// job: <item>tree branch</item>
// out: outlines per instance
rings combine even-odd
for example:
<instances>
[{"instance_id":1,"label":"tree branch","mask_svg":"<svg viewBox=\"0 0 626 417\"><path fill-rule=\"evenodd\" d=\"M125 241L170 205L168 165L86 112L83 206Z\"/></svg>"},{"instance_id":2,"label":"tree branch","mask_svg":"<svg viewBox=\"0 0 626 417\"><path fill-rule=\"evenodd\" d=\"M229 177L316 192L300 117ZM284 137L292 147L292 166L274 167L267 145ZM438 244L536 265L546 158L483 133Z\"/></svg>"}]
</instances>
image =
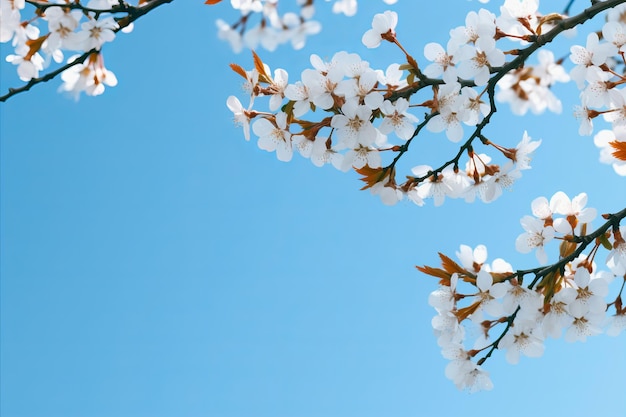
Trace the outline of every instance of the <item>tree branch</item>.
<instances>
[{"instance_id":1,"label":"tree branch","mask_svg":"<svg viewBox=\"0 0 626 417\"><path fill-rule=\"evenodd\" d=\"M26 0L29 4L33 5L39 9L44 10L50 7L60 7L72 9L78 9L87 12L93 12L98 14L105 13L117 14L118 13L127 13L127 15L116 19L119 25L115 32L117 32L124 28L144 15L165 4L170 3L175 0L153 0L148 2L143 6L133 6L121 1L119 5L106 10L89 9L77 3L65 4L55 4L47 3L43 4L39 2L31 0ZM40 77L32 79L20 88L9 88L9 92L4 95L0 96L0 102L5 102L10 98L18 94L28 91L34 86L51 80L66 70L76 65L81 64L92 54L100 51L94 49L85 52L72 62L68 63L63 66Z\"/></svg>"}]
</instances>

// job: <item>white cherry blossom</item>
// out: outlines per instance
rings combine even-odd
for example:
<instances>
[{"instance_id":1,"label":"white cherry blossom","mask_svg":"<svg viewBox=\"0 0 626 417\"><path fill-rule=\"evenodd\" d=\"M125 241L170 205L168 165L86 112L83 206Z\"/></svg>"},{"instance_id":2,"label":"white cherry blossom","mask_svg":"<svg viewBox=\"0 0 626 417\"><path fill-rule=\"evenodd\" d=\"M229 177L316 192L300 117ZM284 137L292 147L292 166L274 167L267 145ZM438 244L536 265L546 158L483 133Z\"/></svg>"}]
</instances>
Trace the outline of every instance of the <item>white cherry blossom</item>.
<instances>
[{"instance_id":1,"label":"white cherry blossom","mask_svg":"<svg viewBox=\"0 0 626 417\"><path fill-rule=\"evenodd\" d=\"M379 127L380 132L384 134L388 134L394 131L399 138L406 140L410 139L413 135L415 130L415 124L419 120L415 116L407 112L410 103L404 98L400 98L393 103L388 100L385 100L382 105L381 110L385 116Z\"/></svg>"},{"instance_id":2,"label":"white cherry blossom","mask_svg":"<svg viewBox=\"0 0 626 417\"><path fill-rule=\"evenodd\" d=\"M372 29L370 29L362 36L362 43L369 48L375 48L379 46L382 41L384 36L387 34L395 35L394 31L398 21L398 14L392 11L385 11L384 13L375 15L372 22Z\"/></svg>"},{"instance_id":3,"label":"white cherry blossom","mask_svg":"<svg viewBox=\"0 0 626 417\"><path fill-rule=\"evenodd\" d=\"M345 102L341 109L343 114L334 115L331 121L331 126L336 129L336 134L340 142L340 147L350 148L354 148L359 144L365 146L369 146L373 144L377 135L377 131L370 121L371 111L367 106L358 104L355 100Z\"/></svg>"},{"instance_id":4,"label":"white cherry blossom","mask_svg":"<svg viewBox=\"0 0 626 417\"><path fill-rule=\"evenodd\" d=\"M275 118L275 124L266 118L257 119L252 126L253 132L259 137L258 144L259 148L271 152L276 152L276 155L279 160L287 162L291 160L293 152L291 140L291 135L288 130L287 123L287 115L283 112L279 112Z\"/></svg>"},{"instance_id":5,"label":"white cherry blossom","mask_svg":"<svg viewBox=\"0 0 626 417\"><path fill-rule=\"evenodd\" d=\"M536 250L536 256L541 265L547 263L547 255L544 248L545 244L554 238L555 234L554 228L551 226L545 226L543 221L529 216L524 216L520 221L522 226L526 231L517 238L515 244L518 251L522 253L528 253L533 250Z\"/></svg>"}]
</instances>

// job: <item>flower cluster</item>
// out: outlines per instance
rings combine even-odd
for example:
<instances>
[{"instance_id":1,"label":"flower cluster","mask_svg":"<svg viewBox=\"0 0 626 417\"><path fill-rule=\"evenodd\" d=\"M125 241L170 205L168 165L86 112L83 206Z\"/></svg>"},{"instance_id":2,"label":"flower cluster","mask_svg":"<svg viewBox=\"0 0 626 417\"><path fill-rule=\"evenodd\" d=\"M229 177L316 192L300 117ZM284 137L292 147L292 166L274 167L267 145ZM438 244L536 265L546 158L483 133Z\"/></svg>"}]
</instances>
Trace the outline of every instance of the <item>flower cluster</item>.
<instances>
[{"instance_id":1,"label":"flower cluster","mask_svg":"<svg viewBox=\"0 0 626 417\"><path fill-rule=\"evenodd\" d=\"M571 71L570 76L581 91L580 96L581 104L575 108L575 114L580 122L579 134L584 136L593 134L594 128L594 119L600 116L611 125L611 130L602 130L597 133L594 139L595 145L601 148L600 162L612 165L616 173L626 176L626 160L618 159L613 153L621 146L626 148L626 88L620 88L626 81L626 77L616 71L616 67L626 65L624 54L626 50L626 3L614 8L607 13L607 22L602 26L601 38L594 32L588 35L586 45L575 45L571 47L570 59L575 66Z\"/></svg>"},{"instance_id":2,"label":"flower cluster","mask_svg":"<svg viewBox=\"0 0 626 417\"><path fill-rule=\"evenodd\" d=\"M36 11L35 18L22 22L21 16L26 4L24 0L0 0L0 20L2 28L0 35L0 42L10 42L14 48L14 54L10 54L6 57L7 61L17 66L17 72L20 79L27 82L38 78L41 72L53 61L59 64L67 61L68 72L61 74L64 81L60 91L71 91L76 96L82 92L92 95L102 94L105 85L114 86L117 82L113 73L105 68L100 50L105 43L113 41L117 33L122 27L110 12L124 9L118 0L89 0L85 6L78 2L35 3ZM82 60L76 61L80 56L73 55L66 60L65 51L74 51L83 53ZM46 28L43 32L35 22L45 22ZM130 29L128 20L124 27ZM87 64L82 63L87 60Z\"/></svg>"},{"instance_id":3,"label":"flower cluster","mask_svg":"<svg viewBox=\"0 0 626 417\"><path fill-rule=\"evenodd\" d=\"M626 279L626 245L623 238L626 227L619 227L619 223L626 215L626 209L617 214L603 216L609 221L593 233L586 234L587 227L596 214L594 209L584 208L587 196L583 193L570 200L564 193L558 192L548 201L544 196L534 200L531 206L534 217L526 216L520 221L526 232L517 239L516 246L523 254L533 247L542 248L550 240L560 239L559 261L549 266L528 270L516 270L503 259L495 259L491 264L487 263L487 247L480 245L473 249L463 244L456 253L459 263L440 253L443 268L419 267L420 272L439 278L439 288L430 294L429 303L438 313L432 320L435 336L445 358L450 360L445 373L460 389L487 390L493 388L489 376L482 366L496 349L506 351L506 361L517 364L522 356L537 357L543 354L546 338L560 338L564 332L566 342L585 341L588 336L600 334L605 330L608 335L615 336L626 329L626 309L622 304L622 293ZM605 263L609 270L599 270L595 262L600 247L611 248ZM609 285L616 280L620 291L610 296ZM469 335L478 335L473 341L468 340ZM588 255L582 253L591 245Z\"/></svg>"},{"instance_id":4,"label":"flower cluster","mask_svg":"<svg viewBox=\"0 0 626 417\"><path fill-rule=\"evenodd\" d=\"M249 105L245 108L234 95L228 98L229 108L235 113L235 120L244 126L245 137L249 139L250 123L254 132L259 138L259 147L277 154L278 160L289 161L295 151L318 166L328 163L343 171L353 168L363 176L366 186L386 204L394 204L406 197L418 205L432 197L436 206L447 198L462 198L469 202L479 199L486 202L495 200L520 177L523 170L530 168L529 162L540 141L532 141L525 131L521 142L512 148L498 145L486 138L482 131L493 111L493 84L489 84L492 71L505 63L505 54L496 47L497 17L486 10L468 15L466 26L454 29L446 52L439 44L431 43L425 47L425 56L433 62L421 71L416 61L402 48L395 31L399 16L391 11L375 15L370 29L364 34L362 40L367 47L376 48L384 41L395 44L406 54L407 64L392 63L384 70L371 68L369 63L353 53L339 52L326 62L316 55L311 56L312 68L303 71L299 80L291 84L285 69L277 69L272 77L269 67L255 54L255 68L247 71L235 64L231 67L245 79L244 88L250 95ZM437 168L426 165L413 166L406 182L399 184L396 180L396 163L407 151L414 138L423 131L443 132L450 141L459 143L465 134L464 125L473 128L473 132L455 159ZM478 138L483 145L492 147L506 159L502 164L493 163L490 155L474 152L472 142ZM269 112L254 109L260 96L269 96ZM424 108L427 112L421 122L411 108ZM321 118L312 121L309 115L317 110L323 113ZM467 158L463 169L461 159L463 155Z\"/></svg>"},{"instance_id":5,"label":"flower cluster","mask_svg":"<svg viewBox=\"0 0 626 417\"><path fill-rule=\"evenodd\" d=\"M315 13L314 0L296 0L299 7L298 13L292 12L279 13L279 0L231 0L231 6L240 12L240 17L234 24L228 24L224 19L218 19L216 23L218 30L218 38L227 41L233 50L238 53L245 47L254 50L260 47L273 52L279 45L290 43L295 50L302 49L305 45L307 36L314 35L321 31L321 23L313 19ZM358 4L357 0L335 0L332 9L334 13L341 13L347 16L352 16L356 14ZM251 25L251 16L259 16L256 26ZM398 0L382 0L388 4L393 4Z\"/></svg>"}]
</instances>

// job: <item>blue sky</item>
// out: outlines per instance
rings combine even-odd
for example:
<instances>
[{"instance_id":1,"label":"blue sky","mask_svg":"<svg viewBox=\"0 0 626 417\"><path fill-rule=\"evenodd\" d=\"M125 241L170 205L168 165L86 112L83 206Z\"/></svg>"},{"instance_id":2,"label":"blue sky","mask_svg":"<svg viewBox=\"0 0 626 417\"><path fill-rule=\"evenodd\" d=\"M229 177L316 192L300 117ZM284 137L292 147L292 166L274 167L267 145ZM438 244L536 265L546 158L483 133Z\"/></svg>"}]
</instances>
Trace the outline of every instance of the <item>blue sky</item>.
<instances>
[{"instance_id":1,"label":"blue sky","mask_svg":"<svg viewBox=\"0 0 626 417\"><path fill-rule=\"evenodd\" d=\"M530 169L512 191L490 205L448 201L441 207L419 207L407 202L388 208L361 188L357 174L316 167L298 156L286 164L244 140L224 102L231 93L243 98L239 77L227 68L232 61L251 68L250 53L235 55L215 37L214 19L234 15L226 4L208 8L199 2L176 1L137 21L134 33L122 35L105 49L105 60L120 82L100 97L82 97L78 103L56 92L59 83L55 80L1 104L1 288L0 413L3 417L102 416L327 417L494 415L621 415L626 407L623 384L626 367L626 337L597 336L577 345L549 339L542 359L523 358L518 366L508 365L500 353L486 363L496 388L490 392L471 395L457 390L444 376L445 364L429 326L433 312L426 300L436 281L417 272L414 265L437 265L437 251L453 255L460 244L487 245L490 260L500 256L520 268L534 266L534 256L515 253L514 239L522 232L518 219L529 213L531 199L561 190L571 196L587 191L590 205L605 213L623 208L625 184L608 166L600 165L592 139L579 137L570 109L577 96L573 84L559 90L564 96L564 115L511 117L503 104L488 135L512 147L525 131L543 142ZM340 50L358 53L378 69L402 57L389 46L370 51L359 43L374 14L387 8L382 1L362 0L356 18L330 15L325 3L318 8L325 32L311 39L305 51L259 52L272 68L286 68L293 80L308 64L310 52L327 57ZM419 57L426 41L446 42L449 29L462 24L467 11L480 7L477 2L445 0L423 10L410 0L400 0L398 34L407 48ZM10 63L1 63L1 90L20 84ZM434 163L425 146L417 163ZM556 56L566 55L568 44L555 44ZM1 44L1 56L9 53L7 44Z\"/></svg>"}]
</instances>

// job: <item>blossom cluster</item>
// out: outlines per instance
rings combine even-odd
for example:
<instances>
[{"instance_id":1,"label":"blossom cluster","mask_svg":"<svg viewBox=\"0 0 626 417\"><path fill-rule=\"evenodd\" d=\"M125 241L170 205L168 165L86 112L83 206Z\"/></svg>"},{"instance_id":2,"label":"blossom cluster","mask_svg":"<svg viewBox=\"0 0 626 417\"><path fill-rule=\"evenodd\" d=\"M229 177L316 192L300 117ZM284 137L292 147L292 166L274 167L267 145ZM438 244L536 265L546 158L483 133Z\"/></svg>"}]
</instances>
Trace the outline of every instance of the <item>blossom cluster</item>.
<instances>
[{"instance_id":1,"label":"blossom cluster","mask_svg":"<svg viewBox=\"0 0 626 417\"><path fill-rule=\"evenodd\" d=\"M355 169L363 175L366 186L386 204L394 204L406 197L421 206L426 198L433 198L436 206L447 198L462 198L470 202L477 198L487 202L495 200L520 177L523 170L530 168L530 158L541 141L532 141L525 131L522 140L514 147L509 148L495 144L481 133L494 109L489 82L492 72L505 64L505 53L496 46L496 37L502 35L495 22L502 21L502 25L515 26L510 22L519 20L516 14L497 16L483 9L469 14L465 26L452 30L447 50L435 43L427 44L424 51L426 58L432 62L421 71L414 58L404 51L395 33L398 17L395 12L390 11L374 16L371 28L361 38L366 47L375 48L385 41L396 44L406 54L407 64L392 63L384 70L373 68L356 54L340 51L327 62L316 55L311 56L312 68L304 70L296 82L289 83L289 74L283 69L277 69L272 77L269 67L255 54L255 68L247 71L237 65L232 67L245 79L244 88L249 94L249 103L245 108L235 96L228 97L228 106L234 112L236 121L244 126L244 136L249 139L250 124L258 139L259 148L274 152L281 161L290 161L295 150L318 166L329 163L341 170ZM449 141L459 143L466 133L464 126L473 128L469 141L464 144L466 161L463 167L459 156L452 162L436 168L421 164L413 167L406 183L398 184L395 179L396 163L407 151L412 140L424 130L434 133L444 132ZM471 142L475 139L497 150L506 160L501 164L492 163L491 155L474 152ZM544 72L553 78L540 84L547 89L563 69L548 54L543 64ZM256 109L260 96L269 96L269 112ZM423 120L419 119L413 108L424 108L427 113ZM309 114L321 110L322 116L314 121Z\"/></svg>"},{"instance_id":2,"label":"blossom cluster","mask_svg":"<svg viewBox=\"0 0 626 417\"><path fill-rule=\"evenodd\" d=\"M92 95L102 94L105 85L114 86L118 83L115 75L105 68L101 50L103 45L114 40L118 31L123 28L110 12L123 5L117 0L89 0L83 7L79 1L71 3L60 1L53 3L43 2L29 3L36 7L35 17L22 21L22 15L26 5L25 0L0 0L0 42L11 42L15 52L5 57L7 61L17 66L17 73L20 79L27 82L39 77L41 72L49 66L53 60L57 64L65 63L71 64L83 54L81 62L68 66L68 72L62 74L63 84L60 89L77 96L82 92ZM66 58L66 51L72 51L80 53ZM126 29L130 31L131 27L127 22ZM46 25L42 30L38 24Z\"/></svg>"},{"instance_id":3,"label":"blossom cluster","mask_svg":"<svg viewBox=\"0 0 626 417\"><path fill-rule=\"evenodd\" d=\"M609 222L593 234L586 234L585 230L596 215L595 209L585 208L586 195L582 193L570 200L564 192L558 192L548 201L544 196L534 200L532 206L533 216L526 216L520 221L526 232L518 237L515 247L524 254L531 248L538 248L555 239L560 240L559 261L549 266L523 271L515 271L511 264L499 258L487 263L487 248L481 244L474 248L464 245L456 253L459 263L441 254L443 268L417 267L421 271L439 279L439 287L429 295L429 304L438 312L431 322L443 356L450 361L444 374L460 388L473 391L490 389L494 386L482 364L497 349L506 351L505 356L508 363L517 364L521 356L536 357L543 355L546 339L564 337L567 342L585 341L587 337L603 333L614 337L626 329L626 309L622 304L622 293L626 279L626 244L623 238L626 228L618 224L626 215L626 209L616 215L607 215ZM597 252L602 247L611 248L605 262L607 270L600 270L596 264ZM615 281L620 288L618 294L610 294L610 285ZM588 255L582 253L589 245L593 245ZM478 335L474 340L469 340L469 335Z\"/></svg>"},{"instance_id":4,"label":"blossom cluster","mask_svg":"<svg viewBox=\"0 0 626 417\"><path fill-rule=\"evenodd\" d=\"M575 113L580 122L579 134L584 136L591 135L594 130L594 120L600 115L612 128L599 131L595 136L594 142L601 150L600 162L612 165L616 173L626 177L626 161L618 159L613 154L617 146L626 147L626 88L620 88L626 81L626 77L616 71L616 67L626 65L624 54L626 50L626 4L622 4L608 11L606 21L601 30L602 40L595 31L589 34L585 46L575 45L571 47L570 59L575 65L570 74L572 79L580 90L580 105L576 106Z\"/></svg>"},{"instance_id":5,"label":"blossom cluster","mask_svg":"<svg viewBox=\"0 0 626 417\"><path fill-rule=\"evenodd\" d=\"M240 17L234 24L228 24L224 19L217 19L218 37L223 40L227 41L235 52L239 52L245 47L255 50L260 46L269 51L274 51L279 45L290 43L294 49L298 50L305 46L307 36L314 35L321 31L321 23L313 19L315 14L314 0L296 0L299 7L299 13L291 12L279 13L279 0L230 0L231 6L240 12ZM333 13L341 13L347 16L352 16L357 13L358 0L335 0L332 7ZM258 21L253 27L250 23L250 16L258 15ZM382 0L388 4L394 4L398 0Z\"/></svg>"}]
</instances>

